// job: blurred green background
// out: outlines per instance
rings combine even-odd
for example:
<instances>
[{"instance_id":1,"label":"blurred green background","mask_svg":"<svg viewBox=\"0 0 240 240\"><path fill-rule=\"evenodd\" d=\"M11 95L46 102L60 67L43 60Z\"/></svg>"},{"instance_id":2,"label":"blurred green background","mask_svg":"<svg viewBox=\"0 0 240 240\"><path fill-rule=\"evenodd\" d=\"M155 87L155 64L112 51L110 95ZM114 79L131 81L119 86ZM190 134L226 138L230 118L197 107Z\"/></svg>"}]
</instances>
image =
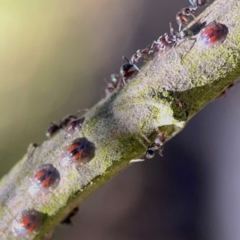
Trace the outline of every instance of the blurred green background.
<instances>
[{"instance_id":1,"label":"blurred green background","mask_svg":"<svg viewBox=\"0 0 240 240\"><path fill-rule=\"evenodd\" d=\"M46 139L45 132L51 121L58 121L66 115L93 106L103 95L103 91L110 74L118 72L122 62L122 55L129 57L138 49L143 48L168 30L168 22L174 21L176 13L183 7L189 5L188 0L107 0L91 1L81 0L23 1L1 0L0 5L0 105L1 112L0 123L0 175L2 176L25 154L29 143L40 143ZM53 239L62 240L74 239L93 240L196 240L201 239L238 240L240 235L239 220L240 212L239 175L240 167L239 154L240 131L239 124L240 114L238 105L240 87L238 83L225 97L210 104L191 121L183 132L166 144L163 158L158 157L140 164L132 165L88 198L80 207L80 212L74 219L75 227L58 227Z\"/></svg>"},{"instance_id":2,"label":"blurred green background","mask_svg":"<svg viewBox=\"0 0 240 240\"><path fill-rule=\"evenodd\" d=\"M141 7L141 1L135 6L127 1L112 1L108 0L94 1L54 1L24 1L0 1L0 63L1 67L0 76L1 81L0 88L0 108L2 112L0 120L0 150L2 166L0 170L2 176L25 152L29 142L42 142L45 138L45 131L51 120L59 120L66 115L91 106L101 98L103 88L105 84L104 80L113 70L118 71L121 63L121 56L117 54L119 50L130 43L136 29L139 17L138 12ZM134 14L132 25L123 22L126 14ZM126 39L120 39L125 35Z\"/></svg>"}]
</instances>

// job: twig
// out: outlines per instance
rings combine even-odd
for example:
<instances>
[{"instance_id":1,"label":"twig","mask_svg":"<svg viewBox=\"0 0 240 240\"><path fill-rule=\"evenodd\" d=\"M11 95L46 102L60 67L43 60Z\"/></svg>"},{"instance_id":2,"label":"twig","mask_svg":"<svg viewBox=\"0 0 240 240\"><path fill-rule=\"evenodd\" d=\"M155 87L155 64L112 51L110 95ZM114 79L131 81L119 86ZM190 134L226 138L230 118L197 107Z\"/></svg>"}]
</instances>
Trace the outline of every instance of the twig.
<instances>
[{"instance_id":1,"label":"twig","mask_svg":"<svg viewBox=\"0 0 240 240\"><path fill-rule=\"evenodd\" d=\"M128 166L132 159L138 159L143 156L149 144L143 136L153 141L159 131L164 134L166 141L181 131L190 119L232 83L240 74L240 0L218 0L208 7L201 16L194 20L193 24L199 21L208 23L214 20L223 24L228 27L228 36L222 44L210 49L206 49L198 45L198 41L192 46L193 42L189 39L164 54L156 55L154 59L146 63L139 74L126 85L101 101L84 115L85 119L82 128L77 130L69 137L65 139L65 134L62 130L51 139L44 142L38 147L30 145L27 153L5 177L0 181L0 229L1 239L18 239L13 234L12 227L19 214L25 209L34 209L43 214L43 221L38 231L29 235L28 239L40 239L60 222L78 205L93 192L123 169ZM29 187L32 183L31 178L35 170L43 164L53 164L60 174L60 181L58 186L49 193L34 195L29 194ZM83 166L68 165L64 164L64 157L67 151L67 147L74 139L84 137L94 145L94 158Z\"/></svg>"}]
</instances>

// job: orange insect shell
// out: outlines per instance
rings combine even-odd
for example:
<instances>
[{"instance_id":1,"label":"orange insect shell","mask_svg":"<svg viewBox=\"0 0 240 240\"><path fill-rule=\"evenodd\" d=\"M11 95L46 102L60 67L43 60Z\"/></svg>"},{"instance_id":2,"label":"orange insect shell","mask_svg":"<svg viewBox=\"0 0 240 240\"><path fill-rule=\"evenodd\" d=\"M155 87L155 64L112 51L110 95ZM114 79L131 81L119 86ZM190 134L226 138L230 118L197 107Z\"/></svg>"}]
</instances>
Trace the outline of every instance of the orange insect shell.
<instances>
[{"instance_id":1,"label":"orange insect shell","mask_svg":"<svg viewBox=\"0 0 240 240\"><path fill-rule=\"evenodd\" d=\"M29 186L28 190L31 195L36 197L39 194L48 194L58 186L60 181L60 174L58 170L51 164L44 164L37 168L32 177L32 180L30 185Z\"/></svg>"},{"instance_id":2,"label":"orange insect shell","mask_svg":"<svg viewBox=\"0 0 240 240\"><path fill-rule=\"evenodd\" d=\"M68 165L73 163L76 167L82 166L92 160L95 155L95 145L86 138L84 137L80 138L78 138L74 140L71 144L68 145L63 155L64 162Z\"/></svg>"},{"instance_id":3,"label":"orange insect shell","mask_svg":"<svg viewBox=\"0 0 240 240\"><path fill-rule=\"evenodd\" d=\"M23 210L21 213L13 222L12 230L14 235L15 236L21 239L26 239L27 236L32 233L38 230L41 225L42 221L42 213L39 212L33 209L26 209L28 210Z\"/></svg>"},{"instance_id":4,"label":"orange insect shell","mask_svg":"<svg viewBox=\"0 0 240 240\"><path fill-rule=\"evenodd\" d=\"M228 33L228 28L224 25L215 21L214 21L210 23L200 32L199 41L200 45L201 45L204 47L210 48L216 45L218 45L222 43L226 38Z\"/></svg>"}]
</instances>

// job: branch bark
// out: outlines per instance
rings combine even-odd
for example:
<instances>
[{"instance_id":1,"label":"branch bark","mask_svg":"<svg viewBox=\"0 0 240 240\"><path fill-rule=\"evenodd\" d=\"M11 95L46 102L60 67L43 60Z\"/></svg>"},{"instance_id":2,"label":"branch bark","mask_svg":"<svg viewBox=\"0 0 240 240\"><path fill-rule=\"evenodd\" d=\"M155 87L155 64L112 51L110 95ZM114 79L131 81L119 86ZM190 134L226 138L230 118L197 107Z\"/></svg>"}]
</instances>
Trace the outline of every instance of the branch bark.
<instances>
[{"instance_id":1,"label":"branch bark","mask_svg":"<svg viewBox=\"0 0 240 240\"><path fill-rule=\"evenodd\" d=\"M188 28L198 22L207 23L215 20L227 26L228 30L227 38L222 44L210 49L200 47L197 40L194 45L191 39L184 41L176 47L157 55L143 66L140 73L125 86L99 102L84 115L85 119L82 128L77 130L69 137L65 139L65 134L62 130L51 139L44 142L39 146L30 145L27 153L0 182L0 227L1 239L19 239L13 235L12 228L13 222L24 209L34 209L44 214L43 221L39 230L29 235L27 239L40 239L62 220L78 205L93 192L123 169L129 165L130 160L142 157L146 150L145 146L150 145L143 136L153 141L160 130L168 140L181 131L189 120L240 76L240 0L218 0L208 7ZM31 176L38 166L52 163L59 171L61 180L58 187L48 194L44 194L38 197L29 196L28 190L31 183ZM90 162L79 168L72 166L64 166L62 159L67 147L75 138L85 137L95 145L95 156Z\"/></svg>"}]
</instances>

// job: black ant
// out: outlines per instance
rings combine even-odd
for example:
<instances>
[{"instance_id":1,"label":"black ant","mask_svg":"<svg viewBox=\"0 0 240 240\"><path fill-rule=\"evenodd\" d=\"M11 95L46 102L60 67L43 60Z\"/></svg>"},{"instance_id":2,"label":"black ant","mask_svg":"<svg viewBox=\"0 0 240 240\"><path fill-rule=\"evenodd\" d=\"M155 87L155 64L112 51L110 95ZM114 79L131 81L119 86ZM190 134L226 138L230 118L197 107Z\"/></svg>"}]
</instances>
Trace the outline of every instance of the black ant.
<instances>
[{"instance_id":1,"label":"black ant","mask_svg":"<svg viewBox=\"0 0 240 240\"><path fill-rule=\"evenodd\" d=\"M73 217L78 213L79 209L79 207L75 207L69 214L61 223L63 225L68 225L73 226L72 217Z\"/></svg>"},{"instance_id":2,"label":"black ant","mask_svg":"<svg viewBox=\"0 0 240 240\"><path fill-rule=\"evenodd\" d=\"M50 138L57 132L62 128L54 122L52 122L51 121L50 126L47 130L46 135L46 137Z\"/></svg>"},{"instance_id":3,"label":"black ant","mask_svg":"<svg viewBox=\"0 0 240 240\"><path fill-rule=\"evenodd\" d=\"M135 54L133 54L130 60L123 56L123 60L127 62L123 64L120 69L120 74L122 78L123 84L125 85L127 80L132 77L136 75L138 71L139 73L140 71L141 70L137 67L136 62L137 64L140 59L145 59L150 55L151 51L152 50L147 48L149 47L144 48L146 49L141 50L137 50Z\"/></svg>"},{"instance_id":4,"label":"black ant","mask_svg":"<svg viewBox=\"0 0 240 240\"><path fill-rule=\"evenodd\" d=\"M137 72L140 72L139 68L136 66L135 62L132 61L132 59L128 60L127 58L123 56L123 60L127 62L123 64L120 69L120 74L122 78L123 84L125 85L127 80L131 78L137 74Z\"/></svg>"},{"instance_id":5,"label":"black ant","mask_svg":"<svg viewBox=\"0 0 240 240\"><path fill-rule=\"evenodd\" d=\"M153 158L155 156L155 152L158 151L159 155L162 156L163 156L162 151L163 153L163 146L166 140L166 139L162 133L158 131L159 132L153 144L148 147L146 152L145 155L146 158L149 159ZM133 159L129 162L132 163L144 162L146 160L144 159ZM143 136L148 142L151 140L149 140L143 135Z\"/></svg>"},{"instance_id":6,"label":"black ant","mask_svg":"<svg viewBox=\"0 0 240 240\"><path fill-rule=\"evenodd\" d=\"M60 128L64 129L65 128L69 125L70 121L71 123L72 121L77 119L77 116L73 115L68 115L62 119L60 123Z\"/></svg>"},{"instance_id":7,"label":"black ant","mask_svg":"<svg viewBox=\"0 0 240 240\"><path fill-rule=\"evenodd\" d=\"M69 124L71 121L72 123L72 121L77 119L77 116L71 115L69 115L65 117L61 120L59 125L54 122L52 122L51 121L50 126L47 130L46 135L49 139L50 138L57 132L61 129L65 129Z\"/></svg>"}]
</instances>

